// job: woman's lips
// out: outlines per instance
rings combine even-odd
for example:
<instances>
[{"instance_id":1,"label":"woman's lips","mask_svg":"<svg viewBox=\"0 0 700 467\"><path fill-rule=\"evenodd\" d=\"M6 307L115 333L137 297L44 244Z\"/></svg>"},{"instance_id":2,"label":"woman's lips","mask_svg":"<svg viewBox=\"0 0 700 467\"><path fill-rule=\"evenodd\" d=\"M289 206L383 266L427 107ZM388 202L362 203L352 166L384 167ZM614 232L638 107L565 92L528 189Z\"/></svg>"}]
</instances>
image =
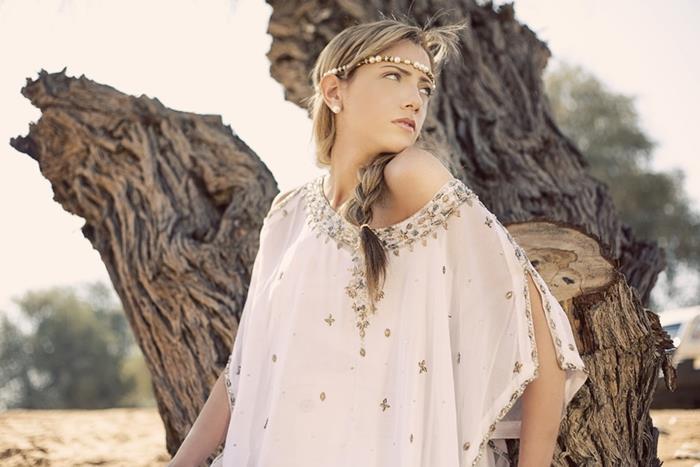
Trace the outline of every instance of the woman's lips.
<instances>
[{"instance_id":1,"label":"woman's lips","mask_svg":"<svg viewBox=\"0 0 700 467\"><path fill-rule=\"evenodd\" d=\"M414 128L409 124L405 123L401 121L394 121L393 123L399 126L412 132L414 131Z\"/></svg>"}]
</instances>

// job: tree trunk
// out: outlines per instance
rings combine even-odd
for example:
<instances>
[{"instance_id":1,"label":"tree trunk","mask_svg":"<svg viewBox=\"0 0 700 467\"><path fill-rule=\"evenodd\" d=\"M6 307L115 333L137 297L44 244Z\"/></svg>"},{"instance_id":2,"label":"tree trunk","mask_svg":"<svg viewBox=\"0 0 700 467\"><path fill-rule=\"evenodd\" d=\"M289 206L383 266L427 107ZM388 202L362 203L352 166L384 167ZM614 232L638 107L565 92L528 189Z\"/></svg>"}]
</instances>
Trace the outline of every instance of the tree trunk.
<instances>
[{"instance_id":1,"label":"tree trunk","mask_svg":"<svg viewBox=\"0 0 700 467\"><path fill-rule=\"evenodd\" d=\"M103 259L150 370L159 411L164 422L168 452L174 454L202 406L231 349L245 297L263 216L278 191L270 171L218 116L189 114L168 109L155 99L128 96L84 78L66 78L65 70L29 81L22 91L44 114L25 137L12 138L10 145L38 160L40 171L52 184L55 199L68 211L86 219L82 231ZM584 157L556 127L542 92L541 74L551 53L532 31L515 20L511 4L497 9L464 0L450 4L455 17L470 16L472 25L462 36L463 62L450 63L445 70L423 131L453 156L454 171L512 231L566 308L591 377L569 408L555 454L555 465L660 465L656 455L657 434L648 412L659 368L663 367L667 385L674 380L665 352L671 345L655 313L643 308L665 260L657 245L635 240L628 227L621 225L605 187L586 174ZM269 54L272 75L285 86L287 98L297 104L312 91L306 76L320 50L336 33L354 22L378 19L385 5L371 2L267 1L274 7L268 30L274 38ZM443 6L441 2L417 2L393 1L389 13L408 12L421 22ZM518 445L516 440L507 443L515 466Z\"/></svg>"},{"instance_id":2,"label":"tree trunk","mask_svg":"<svg viewBox=\"0 0 700 467\"><path fill-rule=\"evenodd\" d=\"M81 231L99 253L115 287L150 372L158 408L165 425L167 450L174 455L200 410L229 355L245 299L263 218L278 190L272 174L248 146L223 125L220 116L194 114L169 110L156 99L128 96L82 77L77 79L66 77L63 71L51 75L42 70L37 81L29 82L22 91L44 114L36 124L30 125L29 136L11 139L12 146L34 158L53 188L54 198L67 211L86 219Z\"/></svg>"}]
</instances>

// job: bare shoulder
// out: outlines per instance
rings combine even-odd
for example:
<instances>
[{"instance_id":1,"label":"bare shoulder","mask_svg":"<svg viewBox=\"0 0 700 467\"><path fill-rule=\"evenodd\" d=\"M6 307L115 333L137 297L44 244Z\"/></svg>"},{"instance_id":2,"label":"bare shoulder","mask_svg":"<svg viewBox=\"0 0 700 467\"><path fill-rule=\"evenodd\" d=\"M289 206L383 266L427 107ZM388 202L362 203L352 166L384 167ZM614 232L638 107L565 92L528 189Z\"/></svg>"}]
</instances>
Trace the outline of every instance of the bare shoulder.
<instances>
[{"instance_id":1,"label":"bare shoulder","mask_svg":"<svg viewBox=\"0 0 700 467\"><path fill-rule=\"evenodd\" d=\"M438 158L428 151L418 148L410 147L400 153L387 164L384 170L384 176L393 208L404 215L410 215L428 203L441 187L450 180L455 178L452 174Z\"/></svg>"}]
</instances>

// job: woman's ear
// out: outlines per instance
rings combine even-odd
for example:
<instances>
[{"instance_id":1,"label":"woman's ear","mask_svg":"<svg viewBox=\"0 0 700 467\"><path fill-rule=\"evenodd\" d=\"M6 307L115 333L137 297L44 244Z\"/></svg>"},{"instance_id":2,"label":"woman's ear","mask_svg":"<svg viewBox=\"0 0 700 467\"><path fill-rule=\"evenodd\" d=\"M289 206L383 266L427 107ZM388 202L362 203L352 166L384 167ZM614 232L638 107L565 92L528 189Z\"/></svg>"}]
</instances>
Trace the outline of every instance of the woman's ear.
<instances>
[{"instance_id":1,"label":"woman's ear","mask_svg":"<svg viewBox=\"0 0 700 467\"><path fill-rule=\"evenodd\" d=\"M342 99L340 87L341 86L340 79L334 73L326 76L321 80L320 85L321 93L324 101L329 108L336 113L342 108Z\"/></svg>"}]
</instances>

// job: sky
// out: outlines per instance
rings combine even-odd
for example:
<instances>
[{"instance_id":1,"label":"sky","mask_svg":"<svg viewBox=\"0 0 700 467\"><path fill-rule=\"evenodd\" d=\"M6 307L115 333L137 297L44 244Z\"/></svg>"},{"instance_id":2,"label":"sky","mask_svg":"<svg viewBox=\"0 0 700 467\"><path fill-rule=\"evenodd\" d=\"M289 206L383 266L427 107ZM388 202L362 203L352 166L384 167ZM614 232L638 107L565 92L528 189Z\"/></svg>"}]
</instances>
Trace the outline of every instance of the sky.
<instances>
[{"instance_id":1,"label":"sky","mask_svg":"<svg viewBox=\"0 0 700 467\"><path fill-rule=\"evenodd\" d=\"M267 55L272 39L265 33L272 8L262 0L109 0L100 1L56 0L0 0L0 109L0 220L0 309L11 314L16 308L11 299L27 291L59 285L74 286L110 279L99 256L79 230L85 221L67 212L54 200L50 184L40 173L36 162L9 146L10 138L27 134L29 123L38 121L40 114L20 92L27 79L37 79L40 69L55 73L65 68L68 76L89 78L135 96L157 97L164 105L177 110L218 115L256 152L274 175L281 190L292 188L321 173L314 163L309 121L304 110L284 100L284 89L270 77ZM516 18L530 27L552 50L549 68L561 61L579 65L602 81L611 92L635 96L643 130L658 144L653 158L656 170L681 169L686 175L686 188L697 210L700 199L700 160L696 138L699 120L695 114L700 107L700 60L691 47L700 42L700 1L672 0L662 3L646 0L605 2L598 0L524 0L515 2ZM268 137L273 128L277 137Z\"/></svg>"}]
</instances>

